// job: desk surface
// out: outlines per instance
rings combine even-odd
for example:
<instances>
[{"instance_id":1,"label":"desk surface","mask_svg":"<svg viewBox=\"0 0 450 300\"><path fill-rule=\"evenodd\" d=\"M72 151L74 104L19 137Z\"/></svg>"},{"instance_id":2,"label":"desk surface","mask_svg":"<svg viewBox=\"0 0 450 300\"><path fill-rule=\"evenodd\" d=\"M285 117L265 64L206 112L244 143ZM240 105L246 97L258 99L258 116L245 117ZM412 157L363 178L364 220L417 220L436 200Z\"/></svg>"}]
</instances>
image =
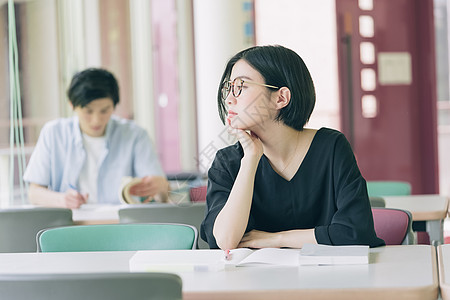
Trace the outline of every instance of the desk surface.
<instances>
[{"instance_id":1,"label":"desk surface","mask_svg":"<svg viewBox=\"0 0 450 300\"><path fill-rule=\"evenodd\" d=\"M270 299L276 298L289 299L297 299L301 297L308 299L381 299L385 298L406 299L438 299L438 285L435 250L433 246L423 245L412 245L408 246L392 246L370 249L370 263L366 265L282 267L275 266L259 267L240 267L208 272L185 272L177 273L182 277L184 299ZM49 253L28 253L0 254L0 274L45 273L129 272L129 260L135 252L134 251L120 252ZM173 250L183 255L190 251L201 251L210 256L212 252L221 250Z\"/></svg>"},{"instance_id":2,"label":"desk surface","mask_svg":"<svg viewBox=\"0 0 450 300\"><path fill-rule=\"evenodd\" d=\"M414 221L444 220L447 215L449 206L448 203L448 198L440 195L410 195L408 196L384 196L387 208L394 208L405 209L411 212ZM121 207L126 207L125 203L124 205L84 205L79 209L73 209L73 219L76 224L100 224L117 223L119 222L118 211Z\"/></svg>"},{"instance_id":3,"label":"desk surface","mask_svg":"<svg viewBox=\"0 0 450 300\"><path fill-rule=\"evenodd\" d=\"M448 200L446 197L439 195L411 195L407 196L382 196L385 200L387 208L393 208L404 209L410 211L412 215L413 220L416 221L443 220L447 216L448 204Z\"/></svg>"}]
</instances>

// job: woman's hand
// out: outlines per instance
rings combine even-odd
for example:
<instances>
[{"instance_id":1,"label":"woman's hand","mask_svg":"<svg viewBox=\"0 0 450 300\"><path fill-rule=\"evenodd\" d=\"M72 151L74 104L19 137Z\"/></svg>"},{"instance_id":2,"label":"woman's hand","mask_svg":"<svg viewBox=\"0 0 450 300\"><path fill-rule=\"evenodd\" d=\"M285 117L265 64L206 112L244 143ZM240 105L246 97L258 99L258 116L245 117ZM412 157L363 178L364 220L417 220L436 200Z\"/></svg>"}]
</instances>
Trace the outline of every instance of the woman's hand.
<instances>
[{"instance_id":1,"label":"woman's hand","mask_svg":"<svg viewBox=\"0 0 450 300\"><path fill-rule=\"evenodd\" d=\"M148 197L144 202L148 202L159 193L163 193L168 191L168 182L166 178L162 176L147 176L142 178L141 182L132 186L130 189L130 194L142 197Z\"/></svg>"},{"instance_id":2,"label":"woman's hand","mask_svg":"<svg viewBox=\"0 0 450 300\"><path fill-rule=\"evenodd\" d=\"M238 247L261 248L279 248L283 247L294 248L302 248L304 243L308 243L317 244L315 237L314 228L309 229L300 229L276 232L273 233L255 230L245 233L238 246Z\"/></svg>"},{"instance_id":3,"label":"woman's hand","mask_svg":"<svg viewBox=\"0 0 450 300\"><path fill-rule=\"evenodd\" d=\"M263 145L261 141L257 135L252 132L248 133L247 131L240 129L233 128L230 126L228 126L228 133L233 136L237 138L242 146L244 151L244 157L246 156L255 157L259 160L263 154Z\"/></svg>"},{"instance_id":4,"label":"woman's hand","mask_svg":"<svg viewBox=\"0 0 450 300\"><path fill-rule=\"evenodd\" d=\"M277 248L281 247L279 240L279 233L273 233L256 230L252 230L252 231L245 233L238 246L240 248L248 247L249 248Z\"/></svg>"}]
</instances>

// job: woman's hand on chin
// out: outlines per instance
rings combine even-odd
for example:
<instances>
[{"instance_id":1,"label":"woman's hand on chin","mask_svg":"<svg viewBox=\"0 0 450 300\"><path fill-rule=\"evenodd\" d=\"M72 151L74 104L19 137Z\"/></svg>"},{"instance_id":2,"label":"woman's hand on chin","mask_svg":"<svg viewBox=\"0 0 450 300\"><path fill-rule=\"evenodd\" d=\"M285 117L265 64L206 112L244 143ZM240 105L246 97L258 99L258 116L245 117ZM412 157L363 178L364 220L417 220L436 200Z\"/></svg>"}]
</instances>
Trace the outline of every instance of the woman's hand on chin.
<instances>
[{"instance_id":1,"label":"woman's hand on chin","mask_svg":"<svg viewBox=\"0 0 450 300\"><path fill-rule=\"evenodd\" d=\"M250 156L255 157L259 159L263 153L263 145L261 141L257 135L252 132L243 129L239 129L228 126L228 133L233 136L234 136L238 139L242 146L244 151L244 156Z\"/></svg>"}]
</instances>

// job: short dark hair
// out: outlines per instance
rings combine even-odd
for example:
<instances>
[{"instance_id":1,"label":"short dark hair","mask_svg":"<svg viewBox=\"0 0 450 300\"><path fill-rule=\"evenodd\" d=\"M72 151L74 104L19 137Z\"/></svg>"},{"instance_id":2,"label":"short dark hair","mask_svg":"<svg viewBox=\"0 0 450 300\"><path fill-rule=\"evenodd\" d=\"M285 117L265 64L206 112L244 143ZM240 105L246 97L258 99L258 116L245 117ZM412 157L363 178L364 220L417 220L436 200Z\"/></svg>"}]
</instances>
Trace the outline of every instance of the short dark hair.
<instances>
[{"instance_id":1,"label":"short dark hair","mask_svg":"<svg viewBox=\"0 0 450 300\"><path fill-rule=\"evenodd\" d=\"M113 74L105 69L97 68L89 68L75 74L72 79L67 94L68 98L74 107L84 107L92 101L102 98L111 98L115 107L119 100L119 89L117 81Z\"/></svg>"},{"instance_id":2,"label":"short dark hair","mask_svg":"<svg viewBox=\"0 0 450 300\"><path fill-rule=\"evenodd\" d=\"M244 60L262 75L266 84L278 87L288 87L291 93L291 99L289 104L280 110L275 120L284 122L288 126L301 131L309 119L315 105L315 91L313 81L308 69L300 56L292 50L279 45L259 46L251 47L240 52L235 55L229 60L223 73L218 91L217 97L219 113L221 119L224 125L227 113L225 104L222 99L221 91L222 83L230 79L231 71L238 60Z\"/></svg>"}]
</instances>

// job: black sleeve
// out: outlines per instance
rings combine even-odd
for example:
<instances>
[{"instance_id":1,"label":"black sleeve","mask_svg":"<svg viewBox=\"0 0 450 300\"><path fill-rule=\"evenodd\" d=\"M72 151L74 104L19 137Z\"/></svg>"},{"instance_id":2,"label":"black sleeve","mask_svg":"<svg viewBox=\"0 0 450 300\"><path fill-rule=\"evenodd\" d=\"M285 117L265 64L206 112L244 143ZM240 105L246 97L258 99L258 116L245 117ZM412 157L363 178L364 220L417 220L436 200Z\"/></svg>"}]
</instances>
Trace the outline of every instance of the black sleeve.
<instances>
[{"instance_id":1,"label":"black sleeve","mask_svg":"<svg viewBox=\"0 0 450 300\"><path fill-rule=\"evenodd\" d=\"M329 225L319 226L315 228L315 234L317 242L321 244L336 245L349 245L353 244L368 245L372 247L381 246L385 244L383 240L377 237L374 229L373 218L367 192L366 180L362 177L351 147L344 135L340 134L335 143L334 156L332 160L332 175L335 193L335 200L337 209Z\"/></svg>"},{"instance_id":2,"label":"black sleeve","mask_svg":"<svg viewBox=\"0 0 450 300\"><path fill-rule=\"evenodd\" d=\"M201 238L207 242L211 249L214 249L218 248L216 241L213 235L213 227L217 216L226 203L240 166L240 159L234 155L231 147L229 147L218 151L212 165L208 171L208 184L206 200L207 205L205 218L202 223L200 230ZM239 160L239 164L236 166L235 160Z\"/></svg>"}]
</instances>

